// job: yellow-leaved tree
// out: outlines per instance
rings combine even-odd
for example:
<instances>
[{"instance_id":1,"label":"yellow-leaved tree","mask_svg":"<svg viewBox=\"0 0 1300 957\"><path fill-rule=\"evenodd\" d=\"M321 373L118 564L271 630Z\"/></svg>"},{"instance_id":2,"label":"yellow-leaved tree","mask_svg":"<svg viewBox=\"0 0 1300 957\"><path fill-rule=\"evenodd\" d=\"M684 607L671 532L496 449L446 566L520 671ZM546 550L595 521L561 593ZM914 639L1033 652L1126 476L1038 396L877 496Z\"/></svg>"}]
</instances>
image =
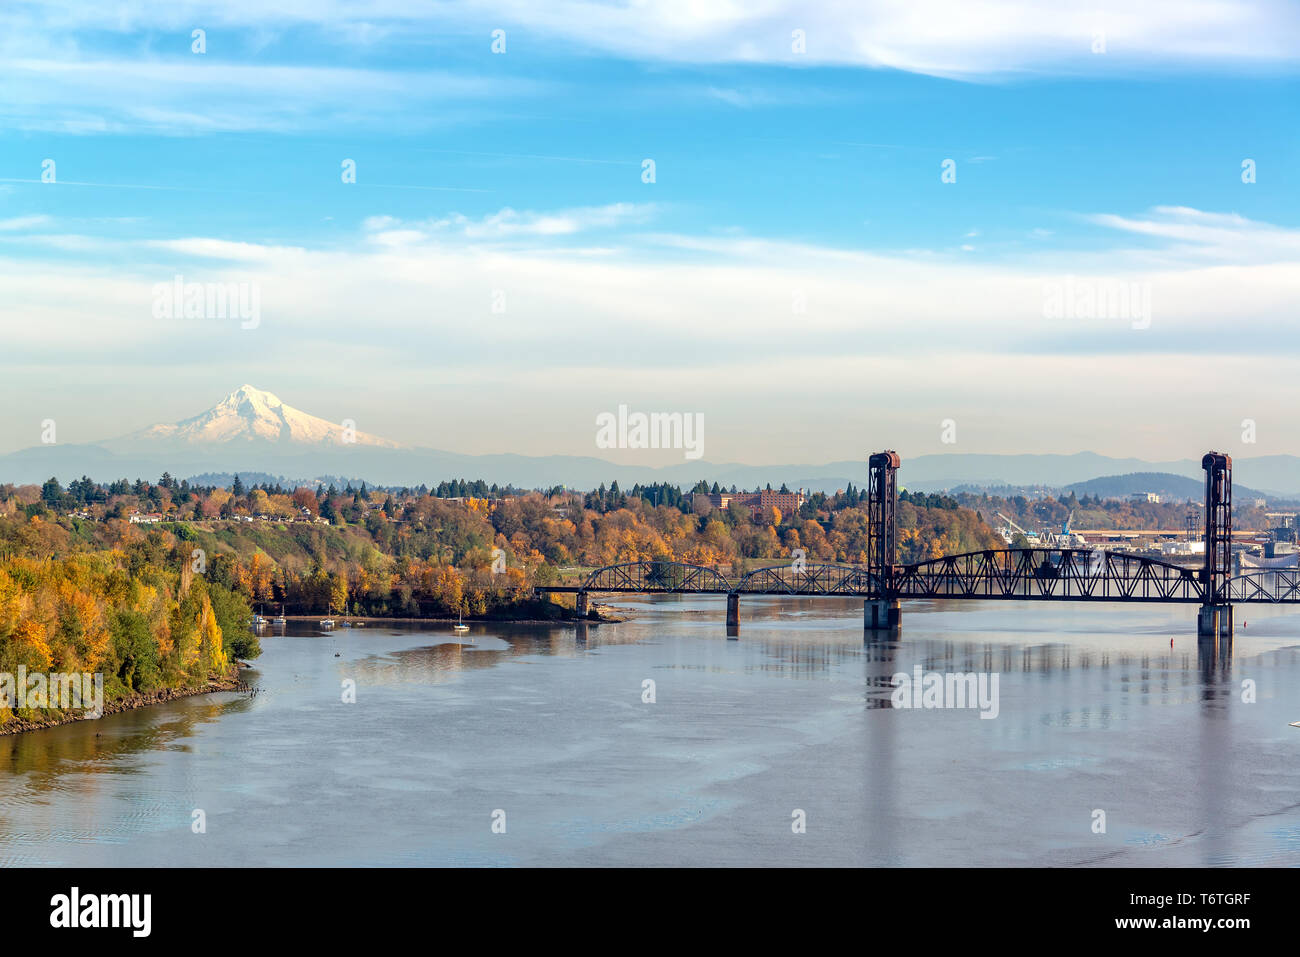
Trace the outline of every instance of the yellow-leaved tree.
<instances>
[{"instance_id":1,"label":"yellow-leaved tree","mask_svg":"<svg viewBox=\"0 0 1300 957\"><path fill-rule=\"evenodd\" d=\"M216 673L225 673L229 664L223 645L223 636L215 615L209 598L205 593L200 611L198 636L199 638L198 663L203 670L197 676L202 677Z\"/></svg>"}]
</instances>

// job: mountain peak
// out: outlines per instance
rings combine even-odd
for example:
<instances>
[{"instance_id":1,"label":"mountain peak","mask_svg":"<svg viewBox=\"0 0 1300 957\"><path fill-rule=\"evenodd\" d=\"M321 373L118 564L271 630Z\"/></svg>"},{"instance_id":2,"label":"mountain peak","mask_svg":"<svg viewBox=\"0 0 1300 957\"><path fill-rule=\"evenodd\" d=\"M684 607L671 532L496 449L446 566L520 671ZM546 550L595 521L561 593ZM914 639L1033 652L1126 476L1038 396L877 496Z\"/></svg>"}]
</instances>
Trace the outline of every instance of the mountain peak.
<instances>
[{"instance_id":1,"label":"mountain peak","mask_svg":"<svg viewBox=\"0 0 1300 957\"><path fill-rule=\"evenodd\" d=\"M214 409L226 410L231 409L273 413L276 409L286 408L285 404L273 393L258 389L250 384L244 384L238 389L228 394Z\"/></svg>"},{"instance_id":2,"label":"mountain peak","mask_svg":"<svg viewBox=\"0 0 1300 957\"><path fill-rule=\"evenodd\" d=\"M264 390L261 390L249 384L245 383L238 389L230 394L227 398L234 398L238 397L243 398L264 400L276 404L282 404L277 396Z\"/></svg>"},{"instance_id":3,"label":"mountain peak","mask_svg":"<svg viewBox=\"0 0 1300 957\"><path fill-rule=\"evenodd\" d=\"M205 412L173 424L158 424L124 437L121 441L132 443L162 440L177 441L190 445L222 445L244 443L269 443L300 446L355 445L401 449L401 444L314 416L286 404L277 395L245 383Z\"/></svg>"}]
</instances>

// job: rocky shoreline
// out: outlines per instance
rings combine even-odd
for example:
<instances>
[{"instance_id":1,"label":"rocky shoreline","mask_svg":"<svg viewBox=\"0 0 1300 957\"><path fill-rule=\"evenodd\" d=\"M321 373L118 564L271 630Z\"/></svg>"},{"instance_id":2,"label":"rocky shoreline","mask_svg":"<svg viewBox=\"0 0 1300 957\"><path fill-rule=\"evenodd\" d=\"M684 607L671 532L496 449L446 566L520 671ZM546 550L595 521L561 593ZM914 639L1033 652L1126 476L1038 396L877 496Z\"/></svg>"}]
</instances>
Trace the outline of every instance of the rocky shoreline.
<instances>
[{"instance_id":1,"label":"rocky shoreline","mask_svg":"<svg viewBox=\"0 0 1300 957\"><path fill-rule=\"evenodd\" d=\"M249 667L241 663L234 666L227 676L210 678L205 685L159 689L153 692L132 694L104 704L104 716L137 709L188 696L226 691L241 691L247 688L239 673L241 667ZM44 720L31 720L14 717L0 727L0 736L15 734L44 729L86 720L95 720L78 713Z\"/></svg>"}]
</instances>

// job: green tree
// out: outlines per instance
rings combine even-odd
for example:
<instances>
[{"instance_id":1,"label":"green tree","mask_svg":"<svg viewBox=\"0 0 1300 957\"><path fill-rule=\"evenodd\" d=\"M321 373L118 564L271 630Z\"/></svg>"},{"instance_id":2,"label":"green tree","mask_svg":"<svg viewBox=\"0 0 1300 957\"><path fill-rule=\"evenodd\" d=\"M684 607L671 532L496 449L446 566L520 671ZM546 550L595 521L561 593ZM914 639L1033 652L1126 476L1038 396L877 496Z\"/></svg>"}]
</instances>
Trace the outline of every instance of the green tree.
<instances>
[{"instance_id":1,"label":"green tree","mask_svg":"<svg viewBox=\"0 0 1300 957\"><path fill-rule=\"evenodd\" d=\"M208 590L214 615L222 633L224 646L232 658L250 660L259 656L262 651L258 637L250 630L248 623L252 617L252 611L246 599L240 594L221 584L210 583Z\"/></svg>"},{"instance_id":2,"label":"green tree","mask_svg":"<svg viewBox=\"0 0 1300 957\"><path fill-rule=\"evenodd\" d=\"M45 504L51 507L57 506L63 497L63 490L56 477L51 477L42 485L42 499Z\"/></svg>"},{"instance_id":3,"label":"green tree","mask_svg":"<svg viewBox=\"0 0 1300 957\"><path fill-rule=\"evenodd\" d=\"M159 666L157 645L151 632L147 618L141 612L124 610L116 613L113 617L110 628L114 654L119 663L116 676L125 691L149 691L159 686L163 680Z\"/></svg>"}]
</instances>

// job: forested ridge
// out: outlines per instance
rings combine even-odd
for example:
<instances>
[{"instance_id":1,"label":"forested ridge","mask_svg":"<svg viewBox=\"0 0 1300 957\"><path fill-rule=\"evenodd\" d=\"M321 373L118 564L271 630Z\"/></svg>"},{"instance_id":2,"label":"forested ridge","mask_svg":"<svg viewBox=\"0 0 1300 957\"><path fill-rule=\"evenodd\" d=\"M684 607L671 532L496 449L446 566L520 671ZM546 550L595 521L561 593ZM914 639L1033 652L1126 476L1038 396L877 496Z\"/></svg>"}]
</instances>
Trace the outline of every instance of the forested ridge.
<instances>
[{"instance_id":1,"label":"forested ridge","mask_svg":"<svg viewBox=\"0 0 1300 957\"><path fill-rule=\"evenodd\" d=\"M641 560L673 560L721 567L733 573L790 559L800 549L808 562L866 563L867 521L863 490L851 487L832 496L816 493L794 515L737 505L699 510L691 495L671 486L636 487L626 494L616 484L583 494L557 490L503 495L482 483L448 482L435 489L281 489L274 487L193 488L166 477L159 483L97 485L88 479L64 489L52 480L44 488L0 486L0 547L24 556L53 555L110 563L177 580L153 583L180 596L182 569L195 567L209 592L233 595L268 612L412 616L509 615L531 601L534 584L551 584L584 568ZM903 493L898 504L899 560L905 562L1002 545L982 516L946 496Z\"/></svg>"}]
</instances>

